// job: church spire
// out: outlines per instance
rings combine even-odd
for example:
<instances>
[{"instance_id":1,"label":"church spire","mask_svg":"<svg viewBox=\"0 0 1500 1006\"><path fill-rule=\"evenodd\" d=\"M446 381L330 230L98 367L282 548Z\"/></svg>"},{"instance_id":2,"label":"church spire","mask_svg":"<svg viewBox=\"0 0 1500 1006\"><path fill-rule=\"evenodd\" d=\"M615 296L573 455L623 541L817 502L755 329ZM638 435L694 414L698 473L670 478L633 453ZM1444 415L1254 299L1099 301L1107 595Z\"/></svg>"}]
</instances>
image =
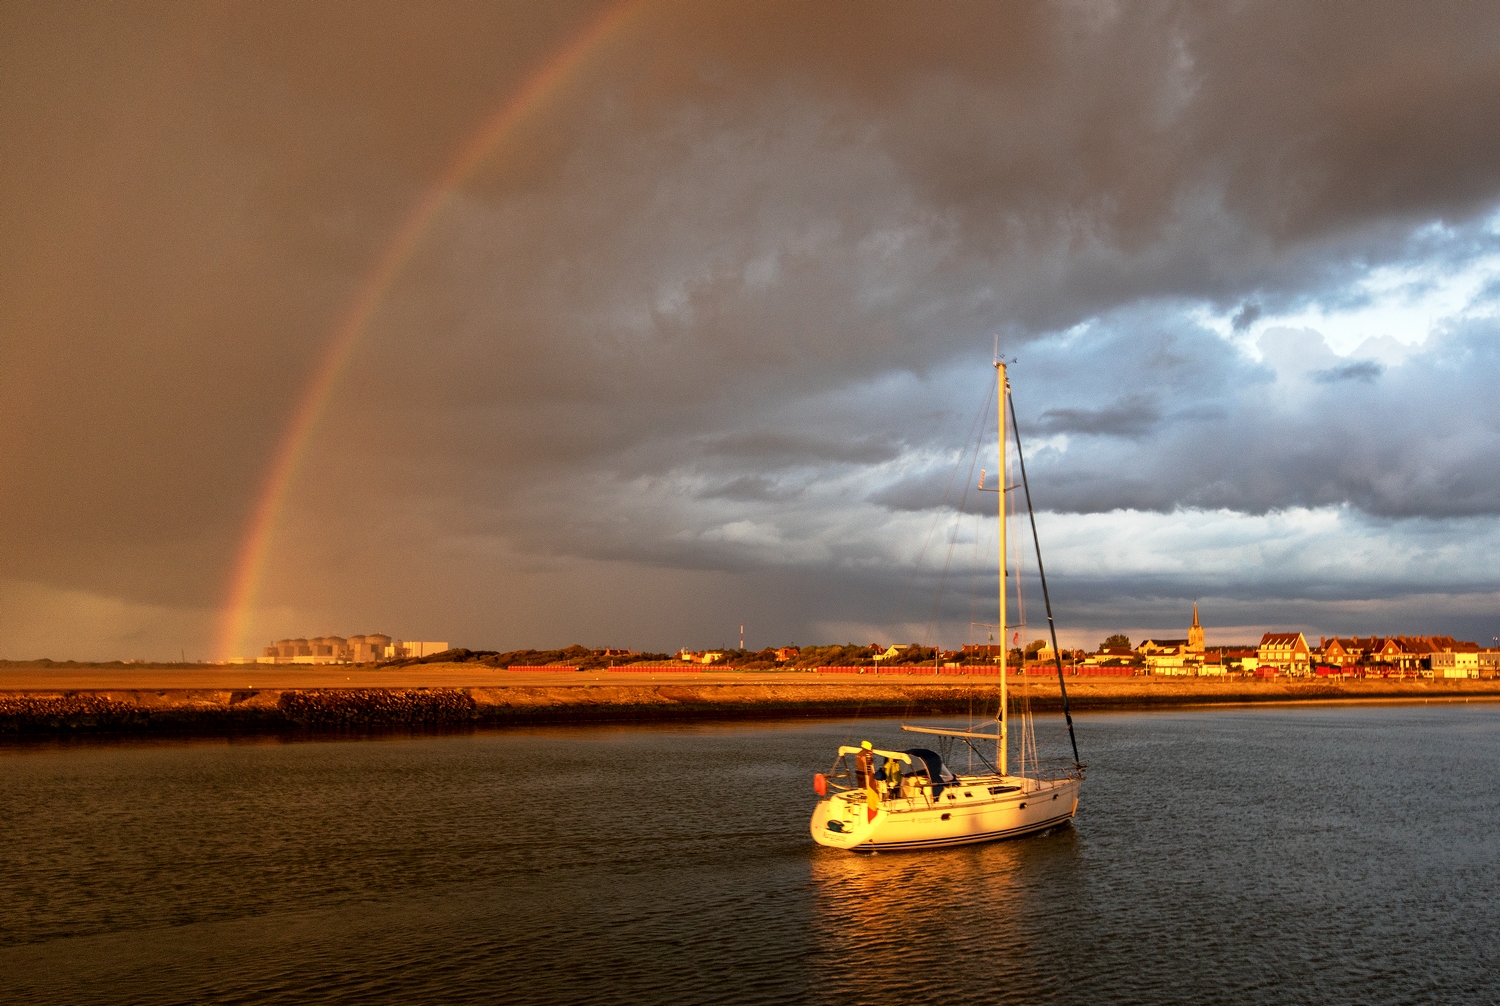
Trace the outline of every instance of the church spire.
<instances>
[{"instance_id":1,"label":"church spire","mask_svg":"<svg viewBox=\"0 0 1500 1006\"><path fill-rule=\"evenodd\" d=\"M1192 627L1197 628L1201 627L1200 625L1198 613L1198 608L1196 600L1193 605L1193 616Z\"/></svg>"},{"instance_id":2,"label":"church spire","mask_svg":"<svg viewBox=\"0 0 1500 1006\"><path fill-rule=\"evenodd\" d=\"M1200 623L1198 613L1198 607L1195 600L1193 607L1193 621L1188 633L1188 652L1202 654L1205 650L1205 633Z\"/></svg>"}]
</instances>

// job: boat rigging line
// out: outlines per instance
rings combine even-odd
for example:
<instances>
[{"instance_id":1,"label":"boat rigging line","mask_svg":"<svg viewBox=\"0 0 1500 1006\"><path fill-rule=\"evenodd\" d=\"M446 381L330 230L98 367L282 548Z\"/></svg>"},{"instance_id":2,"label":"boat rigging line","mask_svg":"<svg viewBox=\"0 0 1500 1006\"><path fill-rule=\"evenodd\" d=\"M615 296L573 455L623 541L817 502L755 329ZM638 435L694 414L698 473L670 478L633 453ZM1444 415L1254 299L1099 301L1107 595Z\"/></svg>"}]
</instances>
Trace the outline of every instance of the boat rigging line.
<instances>
[{"instance_id":1,"label":"boat rigging line","mask_svg":"<svg viewBox=\"0 0 1500 1006\"><path fill-rule=\"evenodd\" d=\"M1082 768L1078 753L1074 725L1072 720L1053 614L1045 576L1032 501L1029 490L1013 396L1011 396L1009 402L1017 456L1036 552L1040 584L1042 590L1064 713L1076 767Z\"/></svg>"}]
</instances>

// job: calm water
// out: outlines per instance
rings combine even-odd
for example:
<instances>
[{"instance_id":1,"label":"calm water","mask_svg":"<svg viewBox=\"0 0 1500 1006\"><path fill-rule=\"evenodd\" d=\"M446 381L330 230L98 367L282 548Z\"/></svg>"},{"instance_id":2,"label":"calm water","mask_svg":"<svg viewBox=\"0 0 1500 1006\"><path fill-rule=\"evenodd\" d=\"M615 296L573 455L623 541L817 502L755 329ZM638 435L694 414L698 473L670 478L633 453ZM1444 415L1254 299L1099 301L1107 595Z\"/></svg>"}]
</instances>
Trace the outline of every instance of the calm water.
<instances>
[{"instance_id":1,"label":"calm water","mask_svg":"<svg viewBox=\"0 0 1500 1006\"><path fill-rule=\"evenodd\" d=\"M828 767L833 746L854 737L898 742L892 722L500 734L424 739L0 751L0 1000L55 1002L645 1002L1496 1003L1500 993L1500 707L1471 705L1196 712L1081 717L1080 742L1091 765L1076 826L1038 838L954 850L861 857L817 848L807 835L812 772Z\"/></svg>"}]
</instances>

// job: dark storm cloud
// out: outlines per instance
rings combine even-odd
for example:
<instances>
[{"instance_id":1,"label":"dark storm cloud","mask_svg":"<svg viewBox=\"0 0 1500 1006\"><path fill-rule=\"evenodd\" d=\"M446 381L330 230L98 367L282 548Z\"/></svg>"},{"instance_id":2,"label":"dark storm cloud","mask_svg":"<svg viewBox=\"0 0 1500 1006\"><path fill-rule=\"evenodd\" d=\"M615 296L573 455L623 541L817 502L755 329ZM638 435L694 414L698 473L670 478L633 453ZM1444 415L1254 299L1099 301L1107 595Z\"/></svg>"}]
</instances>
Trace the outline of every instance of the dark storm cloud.
<instances>
[{"instance_id":1,"label":"dark storm cloud","mask_svg":"<svg viewBox=\"0 0 1500 1006\"><path fill-rule=\"evenodd\" d=\"M453 597L473 595L494 539L525 556L753 574L800 556L806 575L855 567L885 529L846 509L874 498L899 521L968 430L983 389L953 375L988 352L993 332L1015 356L1023 432L1034 440L1039 506L1078 512L1345 505L1388 518L1494 513L1494 423L1480 406L1497 371L1489 328L1456 326L1399 365L1271 346L1263 363L1192 319L1207 304L1243 339L1303 305L1357 303L1370 270L1419 262L1469 263L1496 241L1477 221L1500 200L1500 68L1492 48L1500 16L1491 5L864 5L658 3L593 55L517 131L445 210L382 303L319 427L287 516L331 570L366 570L399 553L411 578L468 557ZM320 354L405 214L477 125L598 13L596 4L424 6L264 5L242 9L11 7L0 42L0 389L9 408L0 444L0 577L211 611L276 444ZM284 555L264 602L307 611L352 588ZM417 611L396 579L349 610ZM812 603L772 616L801 631L819 618ZM590 614L575 615L531 615L533 630ZM480 637L486 615L454 628Z\"/></svg>"},{"instance_id":2,"label":"dark storm cloud","mask_svg":"<svg viewBox=\"0 0 1500 1006\"><path fill-rule=\"evenodd\" d=\"M1376 261L1409 254L1408 217L1379 215L1268 246L1264 219L1227 212L1220 116L1201 106L1234 41L1277 28L1162 8L1139 20L1095 20L1076 32L1047 16L1005 14L951 38L924 13L920 29L895 8L890 22L856 28L857 67L802 38L777 14L682 11L663 28L703 42L675 56L686 67L717 61L719 74L674 115L657 108L642 143L639 120L620 117L614 104L591 112L562 169L518 197L485 187L471 217L443 239L455 249L433 294L453 299L459 324L424 339L430 375L472 375L483 387L457 386L463 397L554 398L578 387L612 408L611 428L638 442L638 456L709 425L729 444L760 415L894 369L926 370L973 348L977 334L1003 325L1019 347L1045 322L1072 323L1096 308L1162 292L1229 298L1252 286L1282 305L1324 290ZM1052 411L1054 424L1121 422L1120 432L1139 434L1150 427L1141 398L1157 393L1153 374L1146 389L1119 393L1136 412L1113 414L1097 403ZM1069 104L1140 129L1104 128L1092 137L1065 115L1038 117L1038 108ZM1184 363L1148 338L1139 348L1165 373ZM630 464L613 436L597 439L601 462ZM936 125L917 113L923 107L974 110ZM552 426L560 445L589 420L581 408L575 421ZM546 463L550 448L543 438L514 461ZM937 163L923 152L964 143L963 156ZM896 55L911 35L945 42ZM1067 75L1072 59L1091 66L1086 83ZM955 163L971 168L971 183L953 186ZM1251 159L1254 145L1241 138L1229 150ZM1018 61L995 66L996 46ZM1275 216L1286 209L1279 199L1260 208ZM1278 80L1272 88L1279 100L1294 100ZM745 455L751 467L780 463ZM1305 67L1327 87L1323 68ZM1424 159L1424 171L1452 168ZM626 87L626 102L647 99Z\"/></svg>"},{"instance_id":3,"label":"dark storm cloud","mask_svg":"<svg viewBox=\"0 0 1500 1006\"><path fill-rule=\"evenodd\" d=\"M1247 331L1261 315L1262 311L1259 305L1252 303L1246 303L1234 316L1232 320L1232 327L1234 331L1239 332Z\"/></svg>"}]
</instances>

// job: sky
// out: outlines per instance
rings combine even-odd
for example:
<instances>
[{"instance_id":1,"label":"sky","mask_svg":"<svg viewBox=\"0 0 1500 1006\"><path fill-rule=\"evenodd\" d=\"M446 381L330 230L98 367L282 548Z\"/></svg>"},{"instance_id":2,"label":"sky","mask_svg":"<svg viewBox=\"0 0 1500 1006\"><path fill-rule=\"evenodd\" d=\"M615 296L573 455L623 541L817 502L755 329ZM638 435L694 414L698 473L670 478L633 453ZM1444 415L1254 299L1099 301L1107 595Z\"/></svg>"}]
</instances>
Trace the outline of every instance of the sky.
<instances>
[{"instance_id":1,"label":"sky","mask_svg":"<svg viewBox=\"0 0 1500 1006\"><path fill-rule=\"evenodd\" d=\"M812 3L548 3L0 4L0 659L201 659L253 654L277 637L377 632L486 650L585 644L662 651L746 644L911 641L957 647L994 622L995 497L973 491L976 466L994 470L993 355L1007 358L1061 641L1091 647L1108 634L1183 636L1196 599L1211 644L1255 640L1268 629L1324 634L1442 633L1489 643L1500 623L1500 236L1500 7L1489 4ZM1021 556L1026 639L1042 634L1031 554Z\"/></svg>"}]
</instances>

